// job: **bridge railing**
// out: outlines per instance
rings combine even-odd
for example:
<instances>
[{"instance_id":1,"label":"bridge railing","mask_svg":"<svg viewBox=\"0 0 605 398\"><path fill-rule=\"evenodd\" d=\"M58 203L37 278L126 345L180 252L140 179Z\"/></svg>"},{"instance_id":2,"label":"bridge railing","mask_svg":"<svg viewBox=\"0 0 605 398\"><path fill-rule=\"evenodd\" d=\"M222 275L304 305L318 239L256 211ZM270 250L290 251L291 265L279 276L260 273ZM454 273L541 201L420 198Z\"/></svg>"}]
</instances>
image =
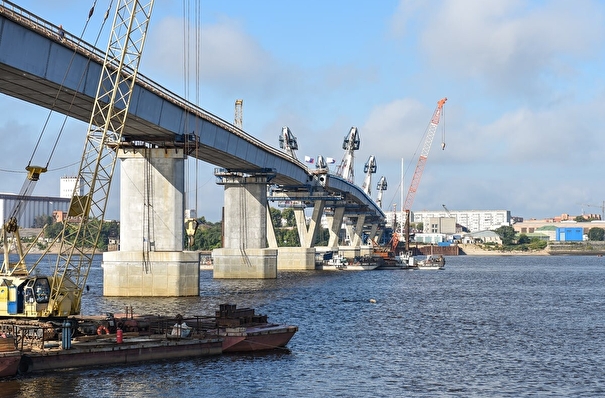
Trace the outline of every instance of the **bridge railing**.
<instances>
[{"instance_id":1,"label":"bridge railing","mask_svg":"<svg viewBox=\"0 0 605 398\"><path fill-rule=\"evenodd\" d=\"M105 60L105 53L99 49L78 37L62 30L57 26L17 5L7 0L0 0L0 13L8 18L74 50L88 58L100 63ZM164 99L178 106L187 112L209 121L247 141L252 143L277 156L285 158L295 163L300 167L306 169L306 164L291 158L286 154L270 146L239 129L230 123L211 113L206 111L156 83L138 72L137 77L137 84Z\"/></svg>"}]
</instances>

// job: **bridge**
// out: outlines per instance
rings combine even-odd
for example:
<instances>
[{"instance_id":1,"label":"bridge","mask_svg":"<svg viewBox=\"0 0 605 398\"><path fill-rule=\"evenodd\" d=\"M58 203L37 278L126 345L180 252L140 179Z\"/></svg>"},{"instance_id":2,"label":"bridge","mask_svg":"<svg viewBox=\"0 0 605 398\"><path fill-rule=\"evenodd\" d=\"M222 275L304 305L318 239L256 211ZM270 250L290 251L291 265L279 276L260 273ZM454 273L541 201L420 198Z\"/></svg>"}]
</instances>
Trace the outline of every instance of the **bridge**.
<instances>
[{"instance_id":1,"label":"bridge","mask_svg":"<svg viewBox=\"0 0 605 398\"><path fill-rule=\"evenodd\" d=\"M329 209L330 233L329 248L339 247L338 232L345 216L356 220L355 237L352 251L358 253L362 231L374 233L385 218L383 211L360 187L325 171L309 169L305 164L249 135L242 130L202 109L140 74L132 98L123 142L119 151L121 179L120 196L121 247L119 252L104 254L105 277L111 279L111 285L120 286L121 282L107 274L113 273L124 279L137 279L141 262L145 273L149 272L149 264L167 263L167 268L195 262L190 254L183 253L184 191L184 159L190 156L217 166L216 173L218 183L225 186L224 248L215 251L214 277L275 277L277 269L314 267L315 251L313 243L324 210ZM89 121L104 57L104 52L8 1L0 0L0 92L85 122ZM268 202L278 200L296 200L314 208L313 217L307 228L303 211L296 211L301 248L278 248L268 212ZM163 211L144 209L142 194L150 179L156 185L150 202ZM141 295L147 287L142 285L137 289L104 290L107 295ZM163 224L165 231L155 230L152 237L140 229L142 219L147 226ZM132 270L132 264L137 264L137 271ZM151 166L152 174L146 171Z\"/></svg>"}]
</instances>

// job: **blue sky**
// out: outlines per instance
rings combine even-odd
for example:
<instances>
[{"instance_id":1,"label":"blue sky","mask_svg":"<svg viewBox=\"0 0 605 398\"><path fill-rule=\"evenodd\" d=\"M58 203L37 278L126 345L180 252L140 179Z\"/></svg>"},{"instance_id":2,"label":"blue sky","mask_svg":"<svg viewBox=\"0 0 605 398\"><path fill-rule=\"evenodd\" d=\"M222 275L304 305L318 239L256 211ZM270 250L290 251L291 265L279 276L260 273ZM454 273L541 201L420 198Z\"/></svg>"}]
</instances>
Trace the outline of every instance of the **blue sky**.
<instances>
[{"instance_id":1,"label":"blue sky","mask_svg":"<svg viewBox=\"0 0 605 398\"><path fill-rule=\"evenodd\" d=\"M291 1L202 0L197 5L189 0L189 25L184 24L183 0L156 0L140 72L158 83L227 121L233 121L235 99L243 99L243 127L247 133L277 147L280 129L287 125L299 140L298 157L322 155L342 160L342 140L352 126L358 127L362 143L355 159L355 183L363 184L363 166L371 154L377 157L378 170L372 181L372 197L379 177L385 175L389 187L383 196L384 208L399 207L402 158L405 171L403 188L407 190L420 153L423 137L439 98L449 98L411 210L440 210L443 203L451 210L510 210L513 215L528 218L554 217L561 214L600 213L605 194L603 175L605 108L605 3L595 0L560 1L482 0L401 1L319 0ZM0 133L7 138L19 131L23 142L0 146L0 174L5 192L18 192L26 175L5 171L24 168L49 111L0 95L3 114L0 120ZM82 32L92 1L72 0L19 0L22 7L78 36ZM199 171L188 173L188 200L198 191L198 214L212 221L220 220L223 188L215 184L212 165L190 161L189 166ZM69 120L62 142L63 155L53 162L55 168L36 189L36 194L59 195L58 177L76 172L65 165L78 161L84 141L85 124ZM108 1L100 0L83 38L94 43ZM184 31L189 32L189 68L183 68ZM447 145L444 151L440 148L443 126ZM61 117L52 117L51 126L61 125ZM106 33L97 46L106 49ZM117 212L115 197L108 213Z\"/></svg>"}]
</instances>

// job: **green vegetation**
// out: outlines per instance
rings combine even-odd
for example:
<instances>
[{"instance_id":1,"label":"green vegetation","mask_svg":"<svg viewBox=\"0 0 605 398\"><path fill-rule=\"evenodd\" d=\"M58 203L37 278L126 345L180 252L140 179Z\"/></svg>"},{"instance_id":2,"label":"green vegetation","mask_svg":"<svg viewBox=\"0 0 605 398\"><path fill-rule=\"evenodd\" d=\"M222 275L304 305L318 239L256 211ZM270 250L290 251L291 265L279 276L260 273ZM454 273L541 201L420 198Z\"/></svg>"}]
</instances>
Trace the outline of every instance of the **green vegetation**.
<instances>
[{"instance_id":1,"label":"green vegetation","mask_svg":"<svg viewBox=\"0 0 605 398\"><path fill-rule=\"evenodd\" d=\"M208 221L203 217L198 219L198 225L191 248L188 247L187 240L187 236L185 235L185 247L194 251L199 250L204 251L208 251L216 248L220 248L222 244L222 222L217 222L213 223Z\"/></svg>"},{"instance_id":2,"label":"green vegetation","mask_svg":"<svg viewBox=\"0 0 605 398\"><path fill-rule=\"evenodd\" d=\"M588 235L588 240L593 241L604 241L605 239L605 229L597 227L594 227L589 230Z\"/></svg>"},{"instance_id":3,"label":"green vegetation","mask_svg":"<svg viewBox=\"0 0 605 398\"><path fill-rule=\"evenodd\" d=\"M502 241L501 250L506 251L537 251L545 249L548 244L548 242L535 237L531 238L524 234L517 235L513 227L511 226L502 226L495 230L495 231L499 236Z\"/></svg>"},{"instance_id":4,"label":"green vegetation","mask_svg":"<svg viewBox=\"0 0 605 398\"><path fill-rule=\"evenodd\" d=\"M99 239L96 249L100 251L106 251L108 247L109 239L118 239L119 235L119 222L115 221L106 221L102 224ZM64 224L56 221L55 223L53 217L41 216L36 218L35 225L39 220L43 220L46 222L42 226L46 225L44 232L44 237L49 241L53 240L62 233ZM38 243L38 247L41 249L46 249L46 244ZM88 237L88 242L93 241L93 237ZM92 223L98 223L99 221L93 219ZM69 230L68 234L76 231Z\"/></svg>"}]
</instances>

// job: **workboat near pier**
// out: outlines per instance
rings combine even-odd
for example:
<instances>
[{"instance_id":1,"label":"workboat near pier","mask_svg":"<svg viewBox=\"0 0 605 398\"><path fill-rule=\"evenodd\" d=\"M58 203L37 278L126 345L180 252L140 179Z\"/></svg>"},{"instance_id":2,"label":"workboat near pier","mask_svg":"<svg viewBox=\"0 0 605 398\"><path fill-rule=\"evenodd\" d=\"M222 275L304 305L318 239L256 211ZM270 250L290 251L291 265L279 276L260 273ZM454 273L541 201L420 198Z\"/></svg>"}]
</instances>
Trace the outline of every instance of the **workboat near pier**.
<instances>
[{"instance_id":1,"label":"workboat near pier","mask_svg":"<svg viewBox=\"0 0 605 398\"><path fill-rule=\"evenodd\" d=\"M426 259L419 260L416 264L417 269L422 270L441 270L445 269L445 259L443 256L427 255Z\"/></svg>"},{"instance_id":2,"label":"workboat near pier","mask_svg":"<svg viewBox=\"0 0 605 398\"><path fill-rule=\"evenodd\" d=\"M123 316L109 314L105 317L70 317L59 324L47 321L0 320L0 328L3 333L10 331L15 338L6 339L6 352L0 352L0 376L5 377L20 374L72 368L122 364L169 359L178 359L244 352L270 350L285 347L298 330L297 326L269 323L266 315L256 314L254 309L246 308L238 309L235 304L222 304L214 316L175 317L127 314Z\"/></svg>"},{"instance_id":3,"label":"workboat near pier","mask_svg":"<svg viewBox=\"0 0 605 398\"><path fill-rule=\"evenodd\" d=\"M325 254L322 262L316 265L316 269L323 270L338 270L359 271L374 270L380 265L375 259L364 257L356 257L353 261L349 261L346 257L338 253L337 254L330 252Z\"/></svg>"}]
</instances>

